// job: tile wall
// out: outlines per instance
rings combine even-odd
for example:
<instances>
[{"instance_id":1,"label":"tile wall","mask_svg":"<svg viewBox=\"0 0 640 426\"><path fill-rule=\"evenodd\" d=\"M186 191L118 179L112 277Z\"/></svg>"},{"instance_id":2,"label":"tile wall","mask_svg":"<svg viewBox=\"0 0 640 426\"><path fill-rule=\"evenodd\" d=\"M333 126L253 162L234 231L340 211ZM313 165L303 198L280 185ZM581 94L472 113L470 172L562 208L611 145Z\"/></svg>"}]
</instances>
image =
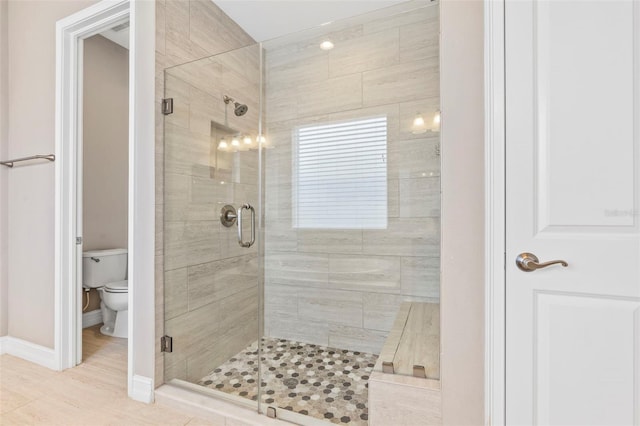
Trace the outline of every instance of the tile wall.
<instances>
[{"instance_id":1,"label":"tile wall","mask_svg":"<svg viewBox=\"0 0 640 426\"><path fill-rule=\"evenodd\" d=\"M416 113L421 112L429 125L439 107L439 7L437 2L413 2L422 7L389 17L378 15L355 24L303 33L294 37L265 44L266 96L266 134L273 148L266 150L265 201L265 331L267 335L342 348L379 353L402 300L439 301L440 205L440 180L439 133L412 134L411 127ZM387 229L297 229L294 225L292 200L295 184L293 135L297 126L380 116L387 116ZM336 46L329 52L318 48L324 39L330 39Z\"/></svg>"},{"instance_id":2,"label":"tile wall","mask_svg":"<svg viewBox=\"0 0 640 426\"><path fill-rule=\"evenodd\" d=\"M215 353L214 343L233 354L236 340L256 339L257 332L256 312L244 308L255 305L257 290L252 284L256 274L255 253L239 253L227 234L222 238L217 219L218 203L247 199L256 189L243 183L249 181L247 174L254 174L256 159L247 159L248 166L241 170L233 167L233 155L218 156L214 146L216 133L210 122L224 120L224 105L221 100L223 87L232 91L256 112L257 99L250 86L260 81L248 75L257 71L254 61L245 62L250 52L227 57L226 61L184 68L169 75L167 89L176 99L174 115L169 118L167 125L167 173L165 177L165 128L160 106L165 90L164 69L253 44L254 40L209 0L156 0L156 290L156 387L173 378L194 379L226 353ZM165 374L165 355L160 352L159 339L165 333L174 335L175 354L168 354ZM231 124L237 126L256 122L257 116L248 114L245 121ZM219 285L225 279L235 285L233 291L227 292ZM224 85L217 85L201 77L224 78ZM219 183L226 177L228 186ZM165 330L165 313L169 320ZM220 301L227 298L223 308ZM252 153L241 153L250 158ZM200 72L200 78L194 78Z\"/></svg>"}]
</instances>

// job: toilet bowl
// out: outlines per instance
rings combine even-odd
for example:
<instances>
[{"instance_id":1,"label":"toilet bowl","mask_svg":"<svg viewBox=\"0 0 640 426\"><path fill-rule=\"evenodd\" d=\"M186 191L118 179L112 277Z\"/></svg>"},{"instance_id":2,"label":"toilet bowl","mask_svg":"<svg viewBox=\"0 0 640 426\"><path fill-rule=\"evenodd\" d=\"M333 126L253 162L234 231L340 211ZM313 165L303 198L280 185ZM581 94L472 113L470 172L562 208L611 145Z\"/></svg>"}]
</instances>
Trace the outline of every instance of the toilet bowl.
<instances>
[{"instance_id":1,"label":"toilet bowl","mask_svg":"<svg viewBox=\"0 0 640 426\"><path fill-rule=\"evenodd\" d=\"M83 253L83 288L97 288L101 301L101 312L104 325L100 329L102 334L110 336L124 338L128 338L128 283L126 279L127 267L127 249L110 249L89 251Z\"/></svg>"},{"instance_id":2,"label":"toilet bowl","mask_svg":"<svg viewBox=\"0 0 640 426\"><path fill-rule=\"evenodd\" d=\"M128 328L128 282L126 280L117 282L110 283L98 289L101 299L101 308L103 320L103 325L100 329L101 333L106 335L123 338L127 338Z\"/></svg>"}]
</instances>

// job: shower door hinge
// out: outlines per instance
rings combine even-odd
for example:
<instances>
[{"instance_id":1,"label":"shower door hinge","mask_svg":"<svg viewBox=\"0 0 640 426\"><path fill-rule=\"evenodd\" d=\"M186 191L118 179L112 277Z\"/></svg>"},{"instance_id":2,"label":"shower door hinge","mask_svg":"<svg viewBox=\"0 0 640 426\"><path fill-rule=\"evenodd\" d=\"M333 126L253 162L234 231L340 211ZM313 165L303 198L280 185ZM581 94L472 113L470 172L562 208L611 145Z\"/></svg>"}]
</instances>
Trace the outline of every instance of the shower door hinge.
<instances>
[{"instance_id":1,"label":"shower door hinge","mask_svg":"<svg viewBox=\"0 0 640 426\"><path fill-rule=\"evenodd\" d=\"M166 352L171 353L172 351L172 337L166 335L161 337L161 352Z\"/></svg>"},{"instance_id":2,"label":"shower door hinge","mask_svg":"<svg viewBox=\"0 0 640 426\"><path fill-rule=\"evenodd\" d=\"M165 98L163 99L162 100L162 114L165 115L169 115L173 113L173 98Z\"/></svg>"},{"instance_id":3,"label":"shower door hinge","mask_svg":"<svg viewBox=\"0 0 640 426\"><path fill-rule=\"evenodd\" d=\"M267 417L274 419L277 418L277 414L276 409L275 407L267 407L267 409L266 413Z\"/></svg>"}]
</instances>

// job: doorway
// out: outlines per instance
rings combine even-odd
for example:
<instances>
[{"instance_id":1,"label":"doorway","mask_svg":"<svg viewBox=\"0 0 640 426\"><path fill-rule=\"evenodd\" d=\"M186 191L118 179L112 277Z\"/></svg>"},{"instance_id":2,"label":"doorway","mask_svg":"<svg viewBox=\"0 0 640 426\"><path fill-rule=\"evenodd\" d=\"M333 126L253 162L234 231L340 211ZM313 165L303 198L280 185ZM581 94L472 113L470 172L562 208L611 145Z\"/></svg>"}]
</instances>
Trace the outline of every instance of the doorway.
<instances>
[{"instance_id":1,"label":"doorway","mask_svg":"<svg viewBox=\"0 0 640 426\"><path fill-rule=\"evenodd\" d=\"M78 363L86 359L87 348L94 354L99 347L86 348L82 335L91 332L100 335L99 342L119 341L119 346L124 348L123 358L126 365L128 289L127 272L128 217L129 87L129 21L127 20L83 40L82 83L82 138L80 142L82 157L78 156L79 209L77 215L78 227L82 229L82 240L78 247L82 252L82 269L78 275L77 289L82 293L81 318L78 322L86 332L79 334L78 351Z\"/></svg>"}]
</instances>

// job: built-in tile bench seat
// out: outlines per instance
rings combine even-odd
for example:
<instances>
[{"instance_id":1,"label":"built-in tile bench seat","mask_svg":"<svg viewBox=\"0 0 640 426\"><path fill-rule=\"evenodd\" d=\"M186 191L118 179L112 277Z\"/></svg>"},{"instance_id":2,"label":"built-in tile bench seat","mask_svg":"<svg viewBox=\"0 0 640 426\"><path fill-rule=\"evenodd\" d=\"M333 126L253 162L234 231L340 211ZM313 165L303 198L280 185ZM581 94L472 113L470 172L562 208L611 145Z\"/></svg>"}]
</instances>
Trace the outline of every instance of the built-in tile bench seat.
<instances>
[{"instance_id":1,"label":"built-in tile bench seat","mask_svg":"<svg viewBox=\"0 0 640 426\"><path fill-rule=\"evenodd\" d=\"M400 308L391 331L388 336L369 380L369 424L373 426L390 425L426 425L441 424L440 351L440 338L439 303L404 302Z\"/></svg>"}]
</instances>

